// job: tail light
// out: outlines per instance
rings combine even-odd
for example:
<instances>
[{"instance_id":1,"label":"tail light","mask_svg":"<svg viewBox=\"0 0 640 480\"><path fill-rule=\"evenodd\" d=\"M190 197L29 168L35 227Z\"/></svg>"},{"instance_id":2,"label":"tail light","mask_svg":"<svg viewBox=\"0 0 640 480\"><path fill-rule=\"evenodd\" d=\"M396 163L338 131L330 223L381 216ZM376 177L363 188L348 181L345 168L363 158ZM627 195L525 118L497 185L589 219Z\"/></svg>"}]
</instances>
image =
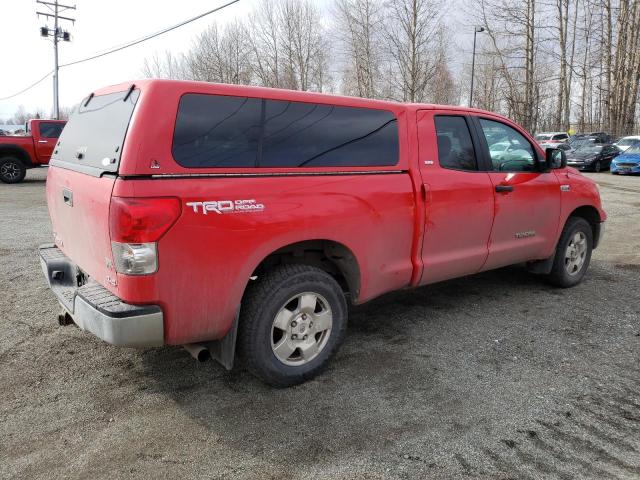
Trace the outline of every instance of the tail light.
<instances>
[{"instance_id":1,"label":"tail light","mask_svg":"<svg viewBox=\"0 0 640 480\"><path fill-rule=\"evenodd\" d=\"M113 197L111 201L109 219L113 258L117 272L132 275L144 275L156 272L158 267L157 250L156 242L166 233L177 220L181 212L181 205L178 198L133 198Z\"/></svg>"}]
</instances>

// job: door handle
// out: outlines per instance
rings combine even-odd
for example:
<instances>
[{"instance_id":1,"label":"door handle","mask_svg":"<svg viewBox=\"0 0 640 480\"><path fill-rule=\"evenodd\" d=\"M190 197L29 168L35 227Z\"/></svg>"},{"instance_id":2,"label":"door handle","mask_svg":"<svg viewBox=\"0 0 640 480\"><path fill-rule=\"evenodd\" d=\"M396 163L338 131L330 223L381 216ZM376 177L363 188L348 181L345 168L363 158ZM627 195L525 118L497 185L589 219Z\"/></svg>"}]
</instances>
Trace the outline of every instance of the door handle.
<instances>
[{"instance_id":1,"label":"door handle","mask_svg":"<svg viewBox=\"0 0 640 480\"><path fill-rule=\"evenodd\" d=\"M38 143L48 143L48 141L46 140L39 140Z\"/></svg>"},{"instance_id":2,"label":"door handle","mask_svg":"<svg viewBox=\"0 0 640 480\"><path fill-rule=\"evenodd\" d=\"M63 202L70 206L73 206L73 192L67 189L63 189L62 192Z\"/></svg>"},{"instance_id":3,"label":"door handle","mask_svg":"<svg viewBox=\"0 0 640 480\"><path fill-rule=\"evenodd\" d=\"M514 191L514 187L510 185L498 185L495 187L495 191L497 192L501 192L505 193Z\"/></svg>"}]
</instances>

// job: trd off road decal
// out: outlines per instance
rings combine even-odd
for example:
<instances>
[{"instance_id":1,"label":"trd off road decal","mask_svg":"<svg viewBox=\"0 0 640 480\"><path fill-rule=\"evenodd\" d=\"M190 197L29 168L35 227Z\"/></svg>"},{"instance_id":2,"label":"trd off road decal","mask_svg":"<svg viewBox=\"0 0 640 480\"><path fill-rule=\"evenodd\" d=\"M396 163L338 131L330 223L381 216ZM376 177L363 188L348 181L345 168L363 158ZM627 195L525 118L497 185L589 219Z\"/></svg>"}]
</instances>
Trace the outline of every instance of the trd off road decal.
<instances>
[{"instance_id":1,"label":"trd off road decal","mask_svg":"<svg viewBox=\"0 0 640 480\"><path fill-rule=\"evenodd\" d=\"M243 199L239 200L225 200L196 202L187 202L186 206L191 207L195 213L201 213L205 215L209 214L211 212L218 214L243 213L262 212L265 208L264 204L258 202L254 199Z\"/></svg>"}]
</instances>

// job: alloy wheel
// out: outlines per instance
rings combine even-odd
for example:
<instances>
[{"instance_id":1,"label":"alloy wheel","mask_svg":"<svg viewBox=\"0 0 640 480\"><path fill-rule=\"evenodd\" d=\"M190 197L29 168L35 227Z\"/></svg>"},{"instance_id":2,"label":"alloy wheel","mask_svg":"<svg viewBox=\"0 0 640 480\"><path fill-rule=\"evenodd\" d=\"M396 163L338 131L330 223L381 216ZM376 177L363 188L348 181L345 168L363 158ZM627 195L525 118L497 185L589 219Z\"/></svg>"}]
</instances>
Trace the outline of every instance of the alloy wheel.
<instances>
[{"instance_id":1,"label":"alloy wheel","mask_svg":"<svg viewBox=\"0 0 640 480\"><path fill-rule=\"evenodd\" d=\"M271 337L271 346L274 354L279 361L285 365L296 366L304 365L316 358L325 347L330 336L333 323L333 316L327 300L321 295L311 292L304 292L293 297L285 303L274 318Z\"/></svg>"},{"instance_id":2,"label":"alloy wheel","mask_svg":"<svg viewBox=\"0 0 640 480\"><path fill-rule=\"evenodd\" d=\"M566 270L569 275L575 275L579 273L584 264L587 252L587 237L583 232L579 231L574 234L567 246L565 254L565 266Z\"/></svg>"}]
</instances>

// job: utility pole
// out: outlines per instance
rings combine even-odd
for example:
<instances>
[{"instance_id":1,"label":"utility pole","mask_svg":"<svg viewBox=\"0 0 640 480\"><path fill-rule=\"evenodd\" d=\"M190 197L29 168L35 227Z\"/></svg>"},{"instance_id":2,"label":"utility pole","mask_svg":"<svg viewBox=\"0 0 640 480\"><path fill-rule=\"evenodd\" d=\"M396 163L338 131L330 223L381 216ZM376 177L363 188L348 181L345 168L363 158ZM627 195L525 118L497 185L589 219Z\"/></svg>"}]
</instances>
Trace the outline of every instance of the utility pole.
<instances>
[{"instance_id":1,"label":"utility pole","mask_svg":"<svg viewBox=\"0 0 640 480\"><path fill-rule=\"evenodd\" d=\"M473 51L472 58L472 64L471 81L469 101L469 107L472 107L473 100L474 86L475 63L476 49L476 38L477 34L485 31L485 27L479 26L481 27L475 27L474 30Z\"/></svg>"},{"instance_id":2,"label":"utility pole","mask_svg":"<svg viewBox=\"0 0 640 480\"><path fill-rule=\"evenodd\" d=\"M59 4L58 0L52 2L41 0L35 0L40 4L45 5L52 13L43 12L37 11L38 18L40 15L54 19L54 28L52 32L47 26L40 28L41 36L46 37L53 36L54 55L53 90L53 112L54 119L59 119L59 87L58 89L59 77L58 46L59 40L70 41L70 35L68 31L62 30L59 26L59 20L65 20L74 23L76 19L60 15L60 13L70 9L75 10L76 6L65 5Z\"/></svg>"}]
</instances>

